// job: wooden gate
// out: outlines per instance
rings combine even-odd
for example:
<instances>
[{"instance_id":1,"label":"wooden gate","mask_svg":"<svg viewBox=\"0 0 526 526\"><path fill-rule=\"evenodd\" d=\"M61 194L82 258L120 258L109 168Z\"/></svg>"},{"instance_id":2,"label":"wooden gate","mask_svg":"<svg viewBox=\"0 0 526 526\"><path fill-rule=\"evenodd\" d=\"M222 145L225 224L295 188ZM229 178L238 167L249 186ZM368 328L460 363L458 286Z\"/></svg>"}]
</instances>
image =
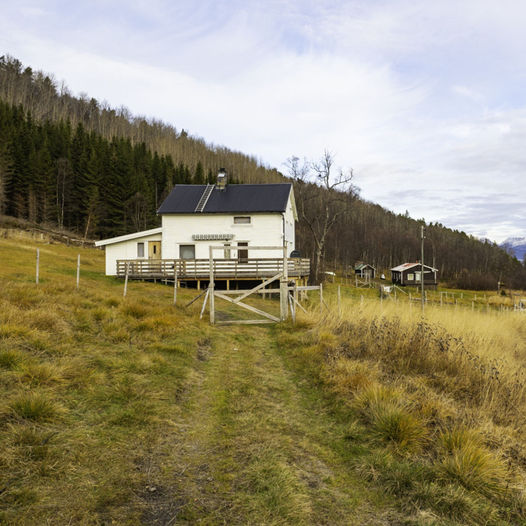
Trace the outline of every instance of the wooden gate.
<instances>
[{"instance_id":1,"label":"wooden gate","mask_svg":"<svg viewBox=\"0 0 526 526\"><path fill-rule=\"evenodd\" d=\"M280 250L283 254L283 261L282 270L255 287L248 290L225 291L215 289L214 274L214 260L213 255L214 251L219 250L224 251L224 246L209 246L209 285L202 311L203 312L207 299L209 303L210 317L210 324L251 324L274 323L286 320L288 315L288 270L287 247L266 246L268 247L252 246L248 247L250 251L257 250L271 250L275 251ZM217 298L230 303L263 317L259 319L235 319L223 321L216 321L216 317L215 304ZM242 301L251 295L259 292L279 293L280 297L280 317L252 306ZM266 287L272 283L279 280L280 285L278 289L267 289ZM233 251L240 250L232 245L229 250ZM244 246L241 250L246 250L248 249Z\"/></svg>"}]
</instances>

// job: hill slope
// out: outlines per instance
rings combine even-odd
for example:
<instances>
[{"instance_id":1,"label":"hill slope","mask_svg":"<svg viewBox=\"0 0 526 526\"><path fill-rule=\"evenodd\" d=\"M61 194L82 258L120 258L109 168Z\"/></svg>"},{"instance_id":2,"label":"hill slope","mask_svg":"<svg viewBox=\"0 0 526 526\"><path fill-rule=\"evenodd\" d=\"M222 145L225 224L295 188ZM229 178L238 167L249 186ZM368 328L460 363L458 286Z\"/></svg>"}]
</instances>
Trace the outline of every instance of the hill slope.
<instances>
[{"instance_id":1,"label":"hill slope","mask_svg":"<svg viewBox=\"0 0 526 526\"><path fill-rule=\"evenodd\" d=\"M355 303L342 320L332 314L320 319L317 307L296 326L218 328L198 319L199 305L182 307L196 292L180 290L177 307L173 308L171 287L133 281L124 300L121 281L103 276L103 254L96 250L0 239L0 286L0 442L0 519L9 524L74 523L166 524L171 523L294 524L513 524L525 519L523 503L515 487L522 487L520 466L526 456L523 440L525 396L523 366L526 350L515 343L524 337L522 320L512 314L486 314L499 317L499 324L488 324L484 314L454 313L451 319L441 315L442 323L463 320L450 335L406 317L400 327L400 310L393 312L398 322L377 319L378 299L367 300L358 318ZM491 348L498 345L500 358L516 360L508 365L472 353ZM76 257L80 250L82 266L80 289L75 291ZM40 249L40 284L33 283L36 247ZM344 302L351 301L350 290L344 290Z\"/></svg>"},{"instance_id":2,"label":"hill slope","mask_svg":"<svg viewBox=\"0 0 526 526\"><path fill-rule=\"evenodd\" d=\"M399 517L399 513L377 490L362 483L348 462L350 451L346 451L345 423L336 423L325 404L300 386L278 352L274 331L261 328L218 330L197 319L196 309L173 308L171 288L147 283L130 283L128 297L122 299L122 282L102 277L103 253L90 249L80 250L82 265L80 291L75 290L75 265L78 248L0 239L2 298L0 312L0 439L4 446L0 454L0 519L10 524L63 523L93 524L115 520L122 524L154 524L207 522L237 524L317 523L348 524L349 517L361 524L381 522L381 517ZM40 285L31 284L36 246L40 249ZM193 295L181 289L178 301L185 302Z\"/></svg>"},{"instance_id":3,"label":"hill slope","mask_svg":"<svg viewBox=\"0 0 526 526\"><path fill-rule=\"evenodd\" d=\"M16 59L0 56L0 128L0 212L35 221L49 221L76 231L84 237L108 237L155 226L160 222L155 214L159 204L174 184L212 182L219 167L225 167L234 182L279 182L286 179L278 170L267 168L253 158L206 142L160 122L131 115L128 110L110 108L93 99L72 96L63 85L60 89L51 76L25 68ZM328 192L316 184L295 182L298 207L303 211L297 230L297 247L315 263L315 235L319 236L327 200L333 200L329 213L339 216L326 237L322 251L324 267L347 268L358 260L364 260L383 270L420 257L419 228L422 222L389 211L350 194ZM426 260L439 269L440 277L464 288L496 289L498 280L513 288L526 288L526 268L494 243L484 242L439 224L430 224L427 229Z\"/></svg>"}]
</instances>

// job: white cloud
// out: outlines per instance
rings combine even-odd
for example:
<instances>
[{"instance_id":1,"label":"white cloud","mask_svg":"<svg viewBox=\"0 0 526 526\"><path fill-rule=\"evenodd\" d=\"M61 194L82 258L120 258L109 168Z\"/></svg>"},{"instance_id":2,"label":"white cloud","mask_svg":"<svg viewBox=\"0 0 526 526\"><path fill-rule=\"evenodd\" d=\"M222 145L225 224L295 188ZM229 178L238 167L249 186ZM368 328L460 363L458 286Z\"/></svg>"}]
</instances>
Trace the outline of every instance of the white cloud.
<instances>
[{"instance_id":1,"label":"white cloud","mask_svg":"<svg viewBox=\"0 0 526 526\"><path fill-rule=\"evenodd\" d=\"M202 2L133 1L64 3L57 2L6 4L0 23L0 47L33 67L53 72L74 90L130 108L133 112L161 118L222 145L252 153L278 168L288 155L317 157L326 146L335 152L341 165L353 166L364 197L402 212L409 209L412 214L491 236L525 235L526 221L521 213L506 214L500 203L526 202L524 139L526 135L526 94L523 89L526 72L525 39L523 27L526 5L511 1L470 0L417 3L412 0L355 1L336 3L332 1Z\"/></svg>"}]
</instances>

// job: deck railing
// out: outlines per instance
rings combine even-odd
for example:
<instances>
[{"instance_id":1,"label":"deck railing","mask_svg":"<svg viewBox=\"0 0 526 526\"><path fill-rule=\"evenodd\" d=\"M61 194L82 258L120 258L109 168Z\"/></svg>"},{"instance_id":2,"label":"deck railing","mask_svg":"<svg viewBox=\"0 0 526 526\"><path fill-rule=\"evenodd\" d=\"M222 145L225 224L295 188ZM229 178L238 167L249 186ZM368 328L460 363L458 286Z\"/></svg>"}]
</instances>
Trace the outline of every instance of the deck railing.
<instances>
[{"instance_id":1,"label":"deck railing","mask_svg":"<svg viewBox=\"0 0 526 526\"><path fill-rule=\"evenodd\" d=\"M117 260L117 276L122 277L126 276L126 270L128 266L128 278L150 278L173 279L176 270L178 279L185 280L207 279L210 274L209 259L134 259L132 260ZM213 262L215 279L259 279L273 276L283 270L283 258L248 258L243 260L235 259L214 259ZM288 258L288 275L292 277L299 277L308 276L310 271L310 260L303 258Z\"/></svg>"}]
</instances>

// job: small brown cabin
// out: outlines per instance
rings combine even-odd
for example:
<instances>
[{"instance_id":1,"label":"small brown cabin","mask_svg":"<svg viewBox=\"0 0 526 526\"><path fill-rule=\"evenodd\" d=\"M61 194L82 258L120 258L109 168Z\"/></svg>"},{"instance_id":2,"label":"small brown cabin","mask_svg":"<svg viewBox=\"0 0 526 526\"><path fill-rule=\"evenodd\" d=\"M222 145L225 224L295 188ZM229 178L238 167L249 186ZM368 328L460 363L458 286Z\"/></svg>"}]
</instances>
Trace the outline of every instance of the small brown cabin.
<instances>
[{"instance_id":1,"label":"small brown cabin","mask_svg":"<svg viewBox=\"0 0 526 526\"><path fill-rule=\"evenodd\" d=\"M422 267L421 263L415 262L417 263L405 263L391 269L391 280L393 284L404 286L421 286L421 279ZM424 286L437 286L437 278L438 270L430 266L424 265Z\"/></svg>"},{"instance_id":2,"label":"small brown cabin","mask_svg":"<svg viewBox=\"0 0 526 526\"><path fill-rule=\"evenodd\" d=\"M361 278L371 279L375 278L376 269L372 265L361 262L357 262L354 267L355 275Z\"/></svg>"}]
</instances>

